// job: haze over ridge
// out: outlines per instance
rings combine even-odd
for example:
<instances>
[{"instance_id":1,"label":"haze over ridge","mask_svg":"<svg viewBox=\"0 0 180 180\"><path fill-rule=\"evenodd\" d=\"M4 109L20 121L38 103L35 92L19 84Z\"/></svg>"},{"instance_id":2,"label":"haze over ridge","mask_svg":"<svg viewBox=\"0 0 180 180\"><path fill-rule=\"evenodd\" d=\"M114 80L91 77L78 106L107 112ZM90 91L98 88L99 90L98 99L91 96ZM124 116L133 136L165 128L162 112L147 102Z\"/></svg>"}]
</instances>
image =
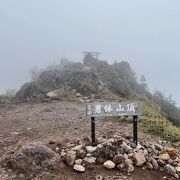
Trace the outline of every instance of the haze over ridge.
<instances>
[{"instance_id":1,"label":"haze over ridge","mask_svg":"<svg viewBox=\"0 0 180 180\"><path fill-rule=\"evenodd\" d=\"M101 58L112 62L115 60L127 60L138 75L145 74L150 89L159 89L167 94L172 94L175 100L180 104L180 84L178 83L180 62L180 55L179 51L180 43L180 10L180 1L176 0L161 0L157 1L153 0L149 1L138 0L132 1L128 0L124 1L115 0L109 1L100 0L96 1L80 0L73 1L67 0L57 1L39 0L38 2L34 0L30 1L17 0L15 1L5 0L7 1L0 1L0 20L1 24L0 33L0 92L10 88L19 87L24 82L29 81L29 70L35 65L41 67L48 65L54 61L58 61L62 57L66 57L72 60L82 60L81 52L89 50L102 52Z\"/></svg>"}]
</instances>

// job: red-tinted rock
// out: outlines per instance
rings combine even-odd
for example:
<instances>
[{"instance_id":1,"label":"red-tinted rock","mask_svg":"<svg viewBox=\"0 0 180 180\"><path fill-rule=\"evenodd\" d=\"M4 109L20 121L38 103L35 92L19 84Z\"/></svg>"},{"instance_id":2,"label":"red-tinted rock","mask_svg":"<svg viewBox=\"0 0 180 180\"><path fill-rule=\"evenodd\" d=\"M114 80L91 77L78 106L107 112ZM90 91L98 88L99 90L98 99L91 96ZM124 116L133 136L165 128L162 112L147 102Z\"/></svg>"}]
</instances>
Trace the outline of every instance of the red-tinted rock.
<instances>
[{"instance_id":1,"label":"red-tinted rock","mask_svg":"<svg viewBox=\"0 0 180 180\"><path fill-rule=\"evenodd\" d=\"M169 155L171 157L177 157L178 155L178 153L176 149L173 148L169 149L171 148L167 149L166 151Z\"/></svg>"},{"instance_id":2,"label":"red-tinted rock","mask_svg":"<svg viewBox=\"0 0 180 180\"><path fill-rule=\"evenodd\" d=\"M134 153L134 157L133 155L134 162L136 166L143 166L143 165L146 161L146 159L143 153L142 152L141 152Z\"/></svg>"}]
</instances>

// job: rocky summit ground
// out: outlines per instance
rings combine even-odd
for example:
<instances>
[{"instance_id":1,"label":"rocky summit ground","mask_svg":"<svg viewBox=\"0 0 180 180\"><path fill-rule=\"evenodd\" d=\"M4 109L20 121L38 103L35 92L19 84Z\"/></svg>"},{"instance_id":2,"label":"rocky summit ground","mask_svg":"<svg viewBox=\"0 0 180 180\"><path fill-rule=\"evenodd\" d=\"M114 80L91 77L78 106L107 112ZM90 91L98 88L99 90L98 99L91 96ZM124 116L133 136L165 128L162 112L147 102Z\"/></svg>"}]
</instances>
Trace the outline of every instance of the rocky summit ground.
<instances>
[{"instance_id":1,"label":"rocky summit ground","mask_svg":"<svg viewBox=\"0 0 180 180\"><path fill-rule=\"evenodd\" d=\"M170 175L175 170L170 167L166 167L167 171L173 170L169 173L165 173L161 167L157 168L157 170L152 170L156 165L153 160L149 160L150 164L145 161L145 154L142 155L145 151L144 147L147 145L158 144L156 147L157 152L156 156L159 156L162 152L161 163L165 162L171 166L172 163L176 163L179 155L177 151L176 157L172 160L169 154L163 151L165 147L170 147L170 143L161 141L157 138L153 138L140 132L139 135L139 141L143 147L140 147L141 150L137 150L138 155L134 153L136 148L131 143L130 139L132 138L132 125L130 120L125 120L117 118L98 118L96 122L96 135L101 139L113 139L112 145L107 144L107 141L100 143L99 150L91 153L86 152L82 158L77 159L77 154L78 148L82 149L86 149L89 144L90 130L90 119L85 116L85 103L53 101L49 103L32 104L28 103L19 105L13 105L6 107L2 107L0 110L0 155L2 164L3 164L0 170L0 179L5 180L17 179L56 180L60 179L75 180L97 179L114 180L122 179L137 180L152 180L171 179L178 178L178 176ZM115 154L108 159L114 159L110 162L95 164L85 166L86 170L83 165L85 164L80 161L86 161L90 156L99 157L97 153L103 154L108 146L120 146L124 149L129 148L125 154L128 154L128 158L130 159L130 154L136 165L130 166L123 165L119 162L117 167L113 168L115 162L120 160L122 156L114 158ZM40 175L34 176L34 177L30 175L33 170L41 171ZM29 165L16 162L23 162L24 159L28 159ZM58 163L59 161L59 166L53 170L48 170ZM76 156L73 161L74 151ZM119 144L113 144L113 143L122 142ZM74 165L75 158L77 160Z\"/></svg>"}]
</instances>

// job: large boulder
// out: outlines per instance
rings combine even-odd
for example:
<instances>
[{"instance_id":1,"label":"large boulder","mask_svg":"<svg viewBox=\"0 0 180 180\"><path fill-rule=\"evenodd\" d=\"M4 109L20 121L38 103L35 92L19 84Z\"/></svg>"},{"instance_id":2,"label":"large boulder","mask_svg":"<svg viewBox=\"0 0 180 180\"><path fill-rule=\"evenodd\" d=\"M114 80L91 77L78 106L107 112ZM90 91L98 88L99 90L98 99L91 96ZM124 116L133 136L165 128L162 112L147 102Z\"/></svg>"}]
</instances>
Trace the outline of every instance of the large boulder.
<instances>
[{"instance_id":1,"label":"large boulder","mask_svg":"<svg viewBox=\"0 0 180 180\"><path fill-rule=\"evenodd\" d=\"M46 93L45 90L41 87L39 83L35 81L31 81L33 82L25 83L16 94L15 99L18 102L25 102L29 100L43 101L42 100L46 97Z\"/></svg>"},{"instance_id":2,"label":"large boulder","mask_svg":"<svg viewBox=\"0 0 180 180\"><path fill-rule=\"evenodd\" d=\"M25 145L23 146L17 151L13 154L9 153L9 154L3 156L2 161L2 165L8 168L10 168L20 173L23 173L29 175L35 175L43 171L55 170L58 169L61 162L61 160L60 155L56 153L47 147L39 143L35 143L30 145Z\"/></svg>"}]
</instances>

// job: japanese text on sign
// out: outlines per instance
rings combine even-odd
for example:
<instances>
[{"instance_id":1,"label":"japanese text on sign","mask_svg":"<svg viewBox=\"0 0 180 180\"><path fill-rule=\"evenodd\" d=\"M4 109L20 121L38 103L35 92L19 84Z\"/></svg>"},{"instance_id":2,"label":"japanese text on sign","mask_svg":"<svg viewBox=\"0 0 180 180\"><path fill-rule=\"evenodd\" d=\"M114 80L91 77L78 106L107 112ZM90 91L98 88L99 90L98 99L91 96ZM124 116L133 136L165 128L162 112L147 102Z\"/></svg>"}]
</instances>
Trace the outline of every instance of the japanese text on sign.
<instances>
[{"instance_id":1,"label":"japanese text on sign","mask_svg":"<svg viewBox=\"0 0 180 180\"><path fill-rule=\"evenodd\" d=\"M93 103L87 104L86 111L87 116L91 117L106 116L118 116L135 115L143 115L143 102L119 102L121 103L115 102L97 102Z\"/></svg>"}]
</instances>

